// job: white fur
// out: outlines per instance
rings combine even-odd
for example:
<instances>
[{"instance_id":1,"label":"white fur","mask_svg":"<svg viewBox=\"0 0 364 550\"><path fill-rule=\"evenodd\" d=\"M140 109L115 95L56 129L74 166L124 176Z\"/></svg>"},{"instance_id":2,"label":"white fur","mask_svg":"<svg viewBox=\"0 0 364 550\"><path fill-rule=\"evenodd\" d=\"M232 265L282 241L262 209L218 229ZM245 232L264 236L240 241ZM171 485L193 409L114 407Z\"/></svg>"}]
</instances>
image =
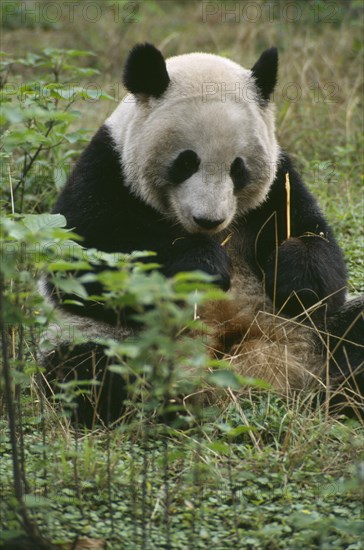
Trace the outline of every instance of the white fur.
<instances>
[{"instance_id":1,"label":"white fur","mask_svg":"<svg viewBox=\"0 0 364 550\"><path fill-rule=\"evenodd\" d=\"M74 344L78 342L92 341L102 343L103 340L111 338L119 340L123 340L133 332L125 327L113 327L108 323L69 313L59 308L54 308L51 321L44 332L40 336L39 348L42 355L46 356L50 352L52 353L54 349L61 344L67 343ZM46 287L46 280L42 277L38 283L38 292L44 299L47 304L53 308L54 305Z\"/></svg>"},{"instance_id":2,"label":"white fur","mask_svg":"<svg viewBox=\"0 0 364 550\"><path fill-rule=\"evenodd\" d=\"M216 230L220 231L230 225L237 212L245 212L256 207L264 201L275 175L279 151L275 136L274 113L272 106L261 108L257 100L254 80L250 71L227 59L211 54L193 53L167 59L167 68L171 81L161 99L150 98L138 99L128 95L106 122L117 147L125 171L126 183L133 192L164 215L179 222L190 232L203 231L192 218L206 218L212 220L225 220ZM186 149L193 149L201 159L199 170L190 178L178 186L171 186L166 178L167 169L180 152ZM236 196L229 173L231 165L236 157L242 158L251 175L251 183Z\"/></svg>"}]
</instances>

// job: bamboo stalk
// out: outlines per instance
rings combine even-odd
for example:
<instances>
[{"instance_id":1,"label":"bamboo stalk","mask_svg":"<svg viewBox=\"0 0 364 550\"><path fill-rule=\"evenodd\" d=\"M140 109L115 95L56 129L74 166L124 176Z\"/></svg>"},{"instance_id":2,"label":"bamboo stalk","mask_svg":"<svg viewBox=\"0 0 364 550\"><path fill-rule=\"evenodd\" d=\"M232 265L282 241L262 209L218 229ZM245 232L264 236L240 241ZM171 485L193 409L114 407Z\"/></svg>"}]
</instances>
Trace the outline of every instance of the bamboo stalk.
<instances>
[{"instance_id":1,"label":"bamboo stalk","mask_svg":"<svg viewBox=\"0 0 364 550\"><path fill-rule=\"evenodd\" d=\"M291 235L291 224L290 199L291 189L290 184L289 173L287 172L285 176L286 201L286 213L287 233L287 239L289 239Z\"/></svg>"},{"instance_id":2,"label":"bamboo stalk","mask_svg":"<svg viewBox=\"0 0 364 550\"><path fill-rule=\"evenodd\" d=\"M227 237L225 238L221 244L222 247L224 247L230 240L232 236L232 233L229 233Z\"/></svg>"},{"instance_id":3,"label":"bamboo stalk","mask_svg":"<svg viewBox=\"0 0 364 550\"><path fill-rule=\"evenodd\" d=\"M12 181L11 171L10 164L8 164L9 185L10 187L11 204L12 214L16 213L15 212L14 197Z\"/></svg>"}]
</instances>

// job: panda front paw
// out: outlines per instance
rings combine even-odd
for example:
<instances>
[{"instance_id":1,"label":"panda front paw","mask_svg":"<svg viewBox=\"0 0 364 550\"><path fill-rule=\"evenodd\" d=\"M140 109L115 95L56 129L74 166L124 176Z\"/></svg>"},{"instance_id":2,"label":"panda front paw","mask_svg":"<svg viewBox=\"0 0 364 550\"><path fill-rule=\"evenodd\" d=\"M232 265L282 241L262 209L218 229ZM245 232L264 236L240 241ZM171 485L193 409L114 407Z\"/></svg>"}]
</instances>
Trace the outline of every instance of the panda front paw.
<instances>
[{"instance_id":1,"label":"panda front paw","mask_svg":"<svg viewBox=\"0 0 364 550\"><path fill-rule=\"evenodd\" d=\"M275 306L283 313L289 316L294 316L299 314L323 300L329 313L341 305L345 298L345 274L340 267L340 262L336 262L332 247L329 242L319 236L306 236L308 237L292 238L283 242L278 248L278 258L273 254L268 260L265 271L266 290L269 296L275 300ZM323 309L316 311L316 316L325 314Z\"/></svg>"},{"instance_id":2,"label":"panda front paw","mask_svg":"<svg viewBox=\"0 0 364 550\"><path fill-rule=\"evenodd\" d=\"M230 288L231 272L231 262L225 250L218 241L210 237L202 235L195 235L178 239L173 243L168 252L168 257L165 261L161 258L163 266L162 272L169 277L181 272L201 271L213 277L216 285L226 292Z\"/></svg>"}]
</instances>

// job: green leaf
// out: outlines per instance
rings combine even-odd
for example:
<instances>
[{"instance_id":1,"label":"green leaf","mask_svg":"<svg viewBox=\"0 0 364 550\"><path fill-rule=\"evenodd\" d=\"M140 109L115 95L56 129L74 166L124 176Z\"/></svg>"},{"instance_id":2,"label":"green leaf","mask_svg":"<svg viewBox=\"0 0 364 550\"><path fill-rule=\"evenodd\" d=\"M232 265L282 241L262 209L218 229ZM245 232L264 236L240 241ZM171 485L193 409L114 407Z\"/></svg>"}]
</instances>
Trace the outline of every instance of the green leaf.
<instances>
[{"instance_id":1,"label":"green leaf","mask_svg":"<svg viewBox=\"0 0 364 550\"><path fill-rule=\"evenodd\" d=\"M271 388L271 384L266 381L256 378L249 377L238 375L237 376L237 377L241 386L245 386L244 385L258 388L262 389L267 390Z\"/></svg>"},{"instance_id":2,"label":"green leaf","mask_svg":"<svg viewBox=\"0 0 364 550\"><path fill-rule=\"evenodd\" d=\"M118 374L122 376L128 374L130 374L130 370L127 366L119 365L109 365L107 368L111 373Z\"/></svg>"},{"instance_id":3,"label":"green leaf","mask_svg":"<svg viewBox=\"0 0 364 550\"><path fill-rule=\"evenodd\" d=\"M56 277L53 280L56 286L65 292L70 294L74 294L84 299L88 299L88 294L82 285L77 279L71 278L66 278L68 279Z\"/></svg>"},{"instance_id":4,"label":"green leaf","mask_svg":"<svg viewBox=\"0 0 364 550\"><path fill-rule=\"evenodd\" d=\"M100 71L96 69L88 67L74 67L74 69L77 73L78 74L84 76L92 76L96 74L100 74Z\"/></svg>"},{"instance_id":5,"label":"green leaf","mask_svg":"<svg viewBox=\"0 0 364 550\"><path fill-rule=\"evenodd\" d=\"M65 170L61 167L59 167L53 170L53 176L55 184L56 189L59 191L65 184L67 179L67 175Z\"/></svg>"},{"instance_id":6,"label":"green leaf","mask_svg":"<svg viewBox=\"0 0 364 550\"><path fill-rule=\"evenodd\" d=\"M92 56L96 56L96 54L92 51L88 50L72 49L70 50L65 50L66 55L70 57L77 57Z\"/></svg>"},{"instance_id":7,"label":"green leaf","mask_svg":"<svg viewBox=\"0 0 364 550\"><path fill-rule=\"evenodd\" d=\"M256 430L256 428L245 425L241 425L243 426L238 426L228 431L226 435L229 437L234 438L239 437L237 436L253 431L251 430Z\"/></svg>"},{"instance_id":8,"label":"green leaf","mask_svg":"<svg viewBox=\"0 0 364 550\"><path fill-rule=\"evenodd\" d=\"M42 496L38 495L26 494L23 498L24 504L29 508L36 508L45 507L49 509L50 509L52 505L52 501Z\"/></svg>"},{"instance_id":9,"label":"green leaf","mask_svg":"<svg viewBox=\"0 0 364 550\"><path fill-rule=\"evenodd\" d=\"M214 451L219 454L226 455L232 454L231 453L231 449L230 445L220 441L215 441L207 445L210 450Z\"/></svg>"},{"instance_id":10,"label":"green leaf","mask_svg":"<svg viewBox=\"0 0 364 550\"><path fill-rule=\"evenodd\" d=\"M66 219L63 215L59 214L52 214L46 213L44 214L28 214L24 216L23 221L24 225L33 233L39 232L45 229L56 228L62 228L66 226Z\"/></svg>"},{"instance_id":11,"label":"green leaf","mask_svg":"<svg viewBox=\"0 0 364 550\"><path fill-rule=\"evenodd\" d=\"M78 261L68 261L60 259L53 262L51 262L50 266L53 272L64 272L74 270L85 270L90 269L90 266L88 262L80 260ZM83 279L82 282L86 282Z\"/></svg>"},{"instance_id":12,"label":"green leaf","mask_svg":"<svg viewBox=\"0 0 364 550\"><path fill-rule=\"evenodd\" d=\"M75 97L74 96L82 89L78 87L73 87L65 88L57 87L59 88L54 88L50 90L50 95L55 98L68 100Z\"/></svg>"},{"instance_id":13,"label":"green leaf","mask_svg":"<svg viewBox=\"0 0 364 550\"><path fill-rule=\"evenodd\" d=\"M218 387L223 387L227 388L228 387L234 389L239 389L241 386L238 376L230 370L219 370L212 373L208 376L208 380L213 384Z\"/></svg>"},{"instance_id":14,"label":"green leaf","mask_svg":"<svg viewBox=\"0 0 364 550\"><path fill-rule=\"evenodd\" d=\"M88 132L84 130L79 130L81 131L73 132L67 132L64 136L64 137L69 143L73 144L78 142L87 140L89 136Z\"/></svg>"},{"instance_id":15,"label":"green leaf","mask_svg":"<svg viewBox=\"0 0 364 550\"><path fill-rule=\"evenodd\" d=\"M140 352L140 348L134 344L125 343L121 343L115 340L107 339L105 342L108 348L105 352L107 356L111 357L115 357L115 356L119 357L124 356L129 358L134 359L139 356Z\"/></svg>"}]
</instances>

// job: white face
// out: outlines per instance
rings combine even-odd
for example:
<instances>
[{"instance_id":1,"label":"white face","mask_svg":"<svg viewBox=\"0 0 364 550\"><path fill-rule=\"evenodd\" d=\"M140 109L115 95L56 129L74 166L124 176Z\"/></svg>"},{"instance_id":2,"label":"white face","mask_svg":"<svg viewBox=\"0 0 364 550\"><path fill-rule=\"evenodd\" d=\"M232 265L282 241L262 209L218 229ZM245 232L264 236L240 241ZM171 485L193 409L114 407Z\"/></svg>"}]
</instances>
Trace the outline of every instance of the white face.
<instances>
[{"instance_id":1,"label":"white face","mask_svg":"<svg viewBox=\"0 0 364 550\"><path fill-rule=\"evenodd\" d=\"M144 102L126 102L120 112L122 120L113 114L108 122L115 140L120 144L127 183L136 194L167 217L178 222L190 233L203 232L218 232L229 226L237 215L255 208L264 201L275 175L278 153L278 148L274 134L274 118L269 106L263 111L256 100L246 94L223 98L221 94L204 96L201 92L206 82L222 82L229 89L237 89L236 80L242 86L250 83L250 72L227 60L205 54L192 54L173 58L167 64L172 83L160 100L150 98ZM213 75L210 66L207 74L202 74L201 63L197 63L194 72L194 62L201 56L219 70ZM124 124L123 133L118 130L120 124Z\"/></svg>"}]
</instances>

